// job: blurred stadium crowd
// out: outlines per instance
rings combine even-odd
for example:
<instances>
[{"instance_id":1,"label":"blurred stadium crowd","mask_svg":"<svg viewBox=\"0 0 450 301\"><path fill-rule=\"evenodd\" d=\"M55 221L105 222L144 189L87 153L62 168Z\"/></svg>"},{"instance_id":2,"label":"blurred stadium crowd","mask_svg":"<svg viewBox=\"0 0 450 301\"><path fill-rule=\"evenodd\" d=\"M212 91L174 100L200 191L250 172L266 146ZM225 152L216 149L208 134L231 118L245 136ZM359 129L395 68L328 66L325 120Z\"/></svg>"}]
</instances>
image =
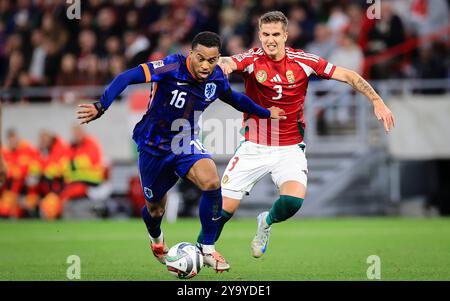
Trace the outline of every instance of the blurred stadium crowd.
<instances>
[{"instance_id":1,"label":"blurred stadium crowd","mask_svg":"<svg viewBox=\"0 0 450 301\"><path fill-rule=\"evenodd\" d=\"M5 146L2 150L7 169L7 181L2 187L0 201L0 217L6 218L11 217L17 218L24 217L40 217L48 219L53 219L61 217L64 205L68 200L83 198L89 198L94 199L102 196L109 197L102 192L102 184L108 177L108 168L103 161L101 145L92 137L87 134L81 126L75 125L72 129L72 142L67 142L61 137L46 130L41 131L39 138L39 144L36 148L29 142L21 138L14 129L8 129Z\"/></svg>"},{"instance_id":2,"label":"blurred stadium crowd","mask_svg":"<svg viewBox=\"0 0 450 301\"><path fill-rule=\"evenodd\" d=\"M81 19L69 20L66 15L67 5L65 0L48 1L44 0L0 0L0 85L2 89L21 88L40 86L68 86L105 85L121 72L145 61L156 60L173 53L189 51L191 38L200 31L208 30L220 33L223 40L223 55L239 53L250 47L258 47L257 28L257 18L264 12L277 9L286 13L290 20L288 45L317 54L335 63L362 73L373 79L402 78L447 78L449 74L449 64L448 29L442 33L442 29L448 26L448 0L382 0L380 4L379 19L368 19L366 12L371 1L359 0L329 0L319 1L265 0L261 1L239 0L210 1L204 0L91 0L81 1ZM411 47L417 37L440 32L442 38L425 43L422 47ZM3 100L11 102L44 100L12 97L3 94ZM400 47L400 51L390 55L394 47ZM374 57L385 55L379 61Z\"/></svg>"}]
</instances>

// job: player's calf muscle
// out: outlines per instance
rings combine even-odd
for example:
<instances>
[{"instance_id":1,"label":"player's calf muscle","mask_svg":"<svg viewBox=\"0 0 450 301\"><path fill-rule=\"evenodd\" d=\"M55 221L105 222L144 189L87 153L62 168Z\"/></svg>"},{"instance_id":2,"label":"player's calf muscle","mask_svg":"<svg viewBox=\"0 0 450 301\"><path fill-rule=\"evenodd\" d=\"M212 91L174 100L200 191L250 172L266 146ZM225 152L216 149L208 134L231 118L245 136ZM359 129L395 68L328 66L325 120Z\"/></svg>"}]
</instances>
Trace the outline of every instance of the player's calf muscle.
<instances>
[{"instance_id":1,"label":"player's calf muscle","mask_svg":"<svg viewBox=\"0 0 450 301\"><path fill-rule=\"evenodd\" d=\"M223 196L222 198L223 200L223 204L222 209L229 213L234 213L238 208L240 204L240 200L234 199L227 197Z\"/></svg>"}]
</instances>

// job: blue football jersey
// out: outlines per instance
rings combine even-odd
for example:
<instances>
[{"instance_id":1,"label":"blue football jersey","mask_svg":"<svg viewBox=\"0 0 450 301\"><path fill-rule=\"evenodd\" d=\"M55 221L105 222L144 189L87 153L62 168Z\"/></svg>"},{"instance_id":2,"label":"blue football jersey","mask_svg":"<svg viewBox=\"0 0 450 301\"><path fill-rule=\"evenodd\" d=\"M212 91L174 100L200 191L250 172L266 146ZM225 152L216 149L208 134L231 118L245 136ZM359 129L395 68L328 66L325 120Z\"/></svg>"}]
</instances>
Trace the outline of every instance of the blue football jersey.
<instances>
[{"instance_id":1,"label":"blue football jersey","mask_svg":"<svg viewBox=\"0 0 450 301\"><path fill-rule=\"evenodd\" d=\"M149 105L146 113L135 127L133 133L133 139L137 144L139 150L144 150L155 155L162 155L172 151L173 141L196 141L199 130L198 119L201 113L213 102L222 95L230 90L230 86L220 67L216 66L212 73L207 80L200 82L195 79L188 68L190 59L176 53L161 60L146 63L140 65L145 75L145 82L151 82L151 93Z\"/></svg>"}]
</instances>

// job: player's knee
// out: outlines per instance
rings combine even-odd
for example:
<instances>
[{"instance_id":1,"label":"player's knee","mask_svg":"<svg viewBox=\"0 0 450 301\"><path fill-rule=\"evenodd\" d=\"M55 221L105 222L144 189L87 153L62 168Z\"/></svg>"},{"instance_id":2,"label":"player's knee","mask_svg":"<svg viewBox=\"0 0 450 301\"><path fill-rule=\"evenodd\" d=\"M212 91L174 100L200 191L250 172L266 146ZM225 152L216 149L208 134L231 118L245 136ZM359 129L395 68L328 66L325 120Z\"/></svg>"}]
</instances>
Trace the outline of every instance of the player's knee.
<instances>
[{"instance_id":1,"label":"player's knee","mask_svg":"<svg viewBox=\"0 0 450 301\"><path fill-rule=\"evenodd\" d=\"M206 179L204 180L199 183L199 188L203 191L216 190L220 188L220 181L218 177L212 177L214 178Z\"/></svg>"},{"instance_id":2,"label":"player's knee","mask_svg":"<svg viewBox=\"0 0 450 301\"><path fill-rule=\"evenodd\" d=\"M165 212L165 208L160 206L159 204L148 204L147 202L147 209L149 213L152 218L158 218L163 216Z\"/></svg>"}]
</instances>

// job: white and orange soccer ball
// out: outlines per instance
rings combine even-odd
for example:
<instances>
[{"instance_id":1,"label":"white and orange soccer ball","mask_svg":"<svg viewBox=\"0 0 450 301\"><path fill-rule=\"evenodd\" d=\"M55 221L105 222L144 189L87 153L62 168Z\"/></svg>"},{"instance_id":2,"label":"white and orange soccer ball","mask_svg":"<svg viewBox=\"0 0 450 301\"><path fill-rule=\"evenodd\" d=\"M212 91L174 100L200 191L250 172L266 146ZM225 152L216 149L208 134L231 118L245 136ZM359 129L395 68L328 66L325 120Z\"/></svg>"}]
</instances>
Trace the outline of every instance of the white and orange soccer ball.
<instances>
[{"instance_id":1,"label":"white and orange soccer ball","mask_svg":"<svg viewBox=\"0 0 450 301\"><path fill-rule=\"evenodd\" d=\"M201 251L194 245L190 243L186 242L182 242L177 244L170 248L168 253L166 256L166 266L169 272L177 277L181 279L186 279L191 278L197 275L200 271L203 266L203 257Z\"/></svg>"}]
</instances>

